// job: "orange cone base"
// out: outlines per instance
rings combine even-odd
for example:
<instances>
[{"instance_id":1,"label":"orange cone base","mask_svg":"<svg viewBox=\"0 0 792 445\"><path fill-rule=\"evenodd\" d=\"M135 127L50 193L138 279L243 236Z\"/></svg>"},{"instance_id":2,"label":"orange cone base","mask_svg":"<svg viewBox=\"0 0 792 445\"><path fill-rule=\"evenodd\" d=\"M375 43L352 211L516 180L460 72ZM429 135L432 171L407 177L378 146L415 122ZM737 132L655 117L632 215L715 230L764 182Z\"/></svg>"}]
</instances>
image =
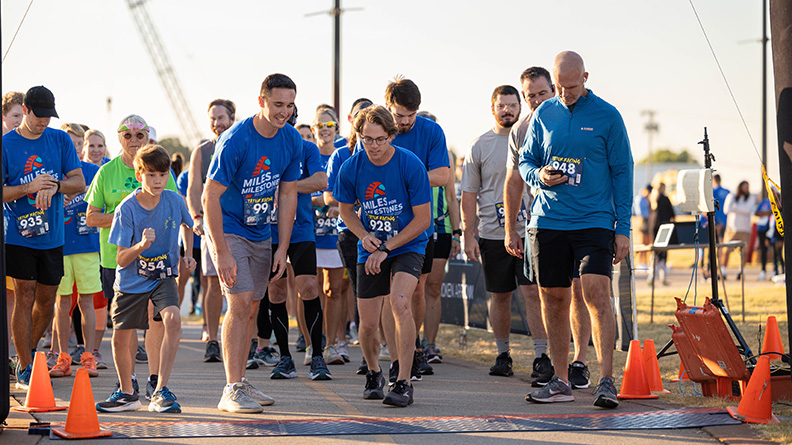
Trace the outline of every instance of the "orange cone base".
<instances>
[{"instance_id":1,"label":"orange cone base","mask_svg":"<svg viewBox=\"0 0 792 445\"><path fill-rule=\"evenodd\" d=\"M66 431L64 426L60 427L52 427L50 430L59 436L68 439L86 439L112 436L112 431L106 430L101 428L97 431L84 433L71 433Z\"/></svg>"},{"instance_id":2,"label":"orange cone base","mask_svg":"<svg viewBox=\"0 0 792 445\"><path fill-rule=\"evenodd\" d=\"M734 418L745 423L768 424L775 424L780 423L779 419L775 415L771 415L770 419L764 419L747 417L738 413L738 407L727 406L726 408L730 415Z\"/></svg>"},{"instance_id":3,"label":"orange cone base","mask_svg":"<svg viewBox=\"0 0 792 445\"><path fill-rule=\"evenodd\" d=\"M65 406L42 407L15 406L10 409L21 412L47 412L65 410L69 407Z\"/></svg>"},{"instance_id":4,"label":"orange cone base","mask_svg":"<svg viewBox=\"0 0 792 445\"><path fill-rule=\"evenodd\" d=\"M672 393L668 390L664 389L661 391L652 391L653 393L658 394L670 394Z\"/></svg>"},{"instance_id":5,"label":"orange cone base","mask_svg":"<svg viewBox=\"0 0 792 445\"><path fill-rule=\"evenodd\" d=\"M617 397L619 399L655 399L660 397L656 394L640 395L626 395L618 394Z\"/></svg>"}]
</instances>

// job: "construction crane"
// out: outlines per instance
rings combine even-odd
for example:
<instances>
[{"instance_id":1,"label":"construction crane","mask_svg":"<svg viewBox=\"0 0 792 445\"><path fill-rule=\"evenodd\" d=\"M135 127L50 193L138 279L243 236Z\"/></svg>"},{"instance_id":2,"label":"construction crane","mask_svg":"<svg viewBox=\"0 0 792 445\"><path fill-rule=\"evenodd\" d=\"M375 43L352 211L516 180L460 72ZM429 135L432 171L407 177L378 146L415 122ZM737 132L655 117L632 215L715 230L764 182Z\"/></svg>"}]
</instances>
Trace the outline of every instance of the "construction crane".
<instances>
[{"instance_id":1,"label":"construction crane","mask_svg":"<svg viewBox=\"0 0 792 445\"><path fill-rule=\"evenodd\" d=\"M188 146L195 146L201 139L201 134L186 99L169 57L160 39L159 33L149 15L145 4L146 0L127 0L127 4L135 20L138 32L145 44L149 55L179 123Z\"/></svg>"}]
</instances>

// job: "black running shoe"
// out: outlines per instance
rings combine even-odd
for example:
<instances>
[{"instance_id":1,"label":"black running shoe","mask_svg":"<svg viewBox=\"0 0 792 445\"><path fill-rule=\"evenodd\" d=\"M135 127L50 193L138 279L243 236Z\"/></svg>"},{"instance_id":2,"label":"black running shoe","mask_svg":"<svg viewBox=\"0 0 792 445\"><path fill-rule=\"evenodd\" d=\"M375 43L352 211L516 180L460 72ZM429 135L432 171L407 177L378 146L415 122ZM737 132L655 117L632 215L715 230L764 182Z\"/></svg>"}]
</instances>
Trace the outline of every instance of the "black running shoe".
<instances>
[{"instance_id":1,"label":"black running shoe","mask_svg":"<svg viewBox=\"0 0 792 445\"><path fill-rule=\"evenodd\" d=\"M206 352L204 358L204 362L221 362L221 357L220 346L218 341L207 341Z\"/></svg>"},{"instance_id":2,"label":"black running shoe","mask_svg":"<svg viewBox=\"0 0 792 445\"><path fill-rule=\"evenodd\" d=\"M421 374L418 362L415 356L414 357L413 361L412 359L411 374L410 372L411 377L410 380L413 381L421 381L422 379L422 374Z\"/></svg>"},{"instance_id":3,"label":"black running shoe","mask_svg":"<svg viewBox=\"0 0 792 445\"><path fill-rule=\"evenodd\" d=\"M495 365L490 368L489 374L495 376L503 376L508 377L513 375L512 364L512 360L508 351L497 355Z\"/></svg>"},{"instance_id":4,"label":"black running shoe","mask_svg":"<svg viewBox=\"0 0 792 445\"><path fill-rule=\"evenodd\" d=\"M383 404L400 407L405 407L413 403L413 394L414 390L407 380L399 380L394 385L392 390L384 397Z\"/></svg>"},{"instance_id":5,"label":"black running shoe","mask_svg":"<svg viewBox=\"0 0 792 445\"><path fill-rule=\"evenodd\" d=\"M246 369L258 369L259 365L255 358L255 354L257 346L257 340L253 339L251 342L248 356L246 365Z\"/></svg>"},{"instance_id":6,"label":"black running shoe","mask_svg":"<svg viewBox=\"0 0 792 445\"><path fill-rule=\"evenodd\" d=\"M369 370L365 358L363 358L360 366L356 372L356 374L361 375L365 375L367 374Z\"/></svg>"},{"instance_id":7,"label":"black running shoe","mask_svg":"<svg viewBox=\"0 0 792 445\"><path fill-rule=\"evenodd\" d=\"M549 357L543 353L540 357L536 358L533 363L533 371L531 376L536 379L530 383L532 387L542 387L548 384L554 375L554 368Z\"/></svg>"},{"instance_id":8,"label":"black running shoe","mask_svg":"<svg viewBox=\"0 0 792 445\"><path fill-rule=\"evenodd\" d=\"M389 386L393 386L396 382L398 380L399 368L399 363L397 359L396 361L392 362L389 369Z\"/></svg>"},{"instance_id":9,"label":"black running shoe","mask_svg":"<svg viewBox=\"0 0 792 445\"><path fill-rule=\"evenodd\" d=\"M576 361L569 365L568 372L568 377L570 385L573 389L585 389L590 387L590 375L588 367L583 363L579 361Z\"/></svg>"},{"instance_id":10,"label":"black running shoe","mask_svg":"<svg viewBox=\"0 0 792 445\"><path fill-rule=\"evenodd\" d=\"M377 372L369 371L366 375L366 383L363 395L364 399L375 399L379 400L384 398L383 388L386 383L381 371Z\"/></svg>"},{"instance_id":11,"label":"black running shoe","mask_svg":"<svg viewBox=\"0 0 792 445\"><path fill-rule=\"evenodd\" d=\"M413 362L417 364L419 371L421 375L434 375L433 368L428 362L425 354L416 350L414 354Z\"/></svg>"}]
</instances>

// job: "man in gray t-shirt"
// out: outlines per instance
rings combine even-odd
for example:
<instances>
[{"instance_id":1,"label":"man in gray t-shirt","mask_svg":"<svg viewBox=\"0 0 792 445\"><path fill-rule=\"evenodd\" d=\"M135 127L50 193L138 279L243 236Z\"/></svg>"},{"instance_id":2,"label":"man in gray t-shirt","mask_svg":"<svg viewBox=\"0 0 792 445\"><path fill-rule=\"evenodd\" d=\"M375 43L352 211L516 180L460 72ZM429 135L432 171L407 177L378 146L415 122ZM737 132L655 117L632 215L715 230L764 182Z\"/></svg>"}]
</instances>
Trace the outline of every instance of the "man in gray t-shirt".
<instances>
[{"instance_id":1,"label":"man in gray t-shirt","mask_svg":"<svg viewBox=\"0 0 792 445\"><path fill-rule=\"evenodd\" d=\"M498 352L495 364L490 370L490 375L513 376L512 361L509 351L509 337L511 322L511 302L513 291L519 287L527 307L539 307L539 298L536 286L523 274L523 258L509 255L504 245L505 231L504 185L505 177L504 165L509 157L509 132L521 114L519 93L513 86L503 85L493 91L491 108L496 125L474 141L465 159L460 187L462 194L463 243L466 255L473 261L481 261L484 272L486 290L491 293L490 318L495 336ZM547 354L547 341L540 311L536 310L526 318L533 337L537 361L541 356L547 365L544 370L549 375L542 381L549 381L553 374ZM518 230L523 231L528 220L527 204L530 198L523 185L522 201L515 219ZM478 217L478 241L476 240L475 223Z\"/></svg>"},{"instance_id":2,"label":"man in gray t-shirt","mask_svg":"<svg viewBox=\"0 0 792 445\"><path fill-rule=\"evenodd\" d=\"M509 154L506 164L506 172L504 201L505 207L505 248L510 254L520 258L524 256L523 245L524 227L517 222L520 195L524 195L525 182L520 176L518 170L520 152L523 147L532 114L545 100L554 96L554 89L550 74L546 69L539 67L530 67L521 74L522 95L530 110L525 117L512 126L509 136ZM588 345L591 333L590 315L584 301L578 270L576 267L572 285L572 299L570 315L574 345L574 359L568 370L569 381L573 389L588 388L590 384L588 368L586 364ZM536 299L526 299L526 318L531 326L530 317L537 316L541 322L541 307L539 300L537 287L533 285L531 292L536 292ZM543 370L552 365L548 362L534 360L534 373L547 376ZM534 307L528 307L528 301L536 302ZM547 380L553 376L550 372ZM537 383L542 383L541 377Z\"/></svg>"}]
</instances>

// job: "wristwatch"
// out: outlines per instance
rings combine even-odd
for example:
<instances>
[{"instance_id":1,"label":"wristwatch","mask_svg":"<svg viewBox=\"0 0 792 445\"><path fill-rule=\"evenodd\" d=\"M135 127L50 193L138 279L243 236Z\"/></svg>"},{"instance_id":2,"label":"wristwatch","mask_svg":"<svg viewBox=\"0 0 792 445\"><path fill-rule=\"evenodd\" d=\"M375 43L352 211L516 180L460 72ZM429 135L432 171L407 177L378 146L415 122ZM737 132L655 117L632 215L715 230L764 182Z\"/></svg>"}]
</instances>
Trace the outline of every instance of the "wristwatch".
<instances>
[{"instance_id":1,"label":"wristwatch","mask_svg":"<svg viewBox=\"0 0 792 445\"><path fill-rule=\"evenodd\" d=\"M457 230L453 230L452 234L457 236L461 236L463 232L462 231L461 229L455 229Z\"/></svg>"},{"instance_id":2,"label":"wristwatch","mask_svg":"<svg viewBox=\"0 0 792 445\"><path fill-rule=\"evenodd\" d=\"M384 252L389 255L391 252L391 250L386 247L384 242L378 246L377 250L380 251Z\"/></svg>"}]
</instances>

